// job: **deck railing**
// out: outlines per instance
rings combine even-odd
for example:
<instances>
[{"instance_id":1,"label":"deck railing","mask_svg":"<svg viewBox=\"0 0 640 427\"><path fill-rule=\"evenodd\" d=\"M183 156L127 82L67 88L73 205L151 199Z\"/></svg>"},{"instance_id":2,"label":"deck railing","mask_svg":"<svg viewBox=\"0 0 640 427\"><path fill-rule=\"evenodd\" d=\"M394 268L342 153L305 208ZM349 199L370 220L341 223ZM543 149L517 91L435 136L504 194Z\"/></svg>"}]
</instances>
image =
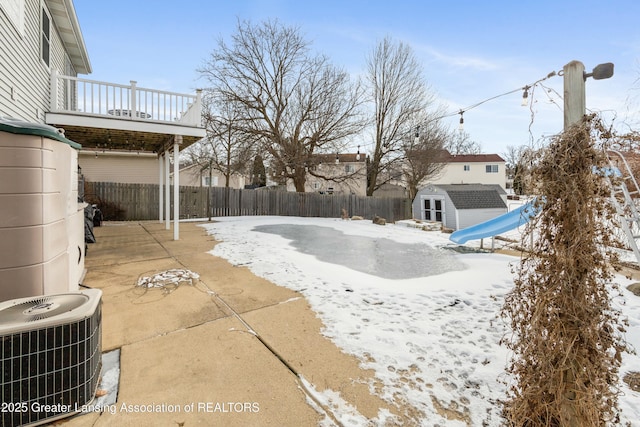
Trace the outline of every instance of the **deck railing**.
<instances>
[{"instance_id":1,"label":"deck railing","mask_svg":"<svg viewBox=\"0 0 640 427\"><path fill-rule=\"evenodd\" d=\"M200 89L193 95L137 87L135 80L129 85L125 85L103 82L58 74L54 71L51 77L51 112L114 117L139 121L170 122L189 126L202 127L201 114L202 106Z\"/></svg>"}]
</instances>

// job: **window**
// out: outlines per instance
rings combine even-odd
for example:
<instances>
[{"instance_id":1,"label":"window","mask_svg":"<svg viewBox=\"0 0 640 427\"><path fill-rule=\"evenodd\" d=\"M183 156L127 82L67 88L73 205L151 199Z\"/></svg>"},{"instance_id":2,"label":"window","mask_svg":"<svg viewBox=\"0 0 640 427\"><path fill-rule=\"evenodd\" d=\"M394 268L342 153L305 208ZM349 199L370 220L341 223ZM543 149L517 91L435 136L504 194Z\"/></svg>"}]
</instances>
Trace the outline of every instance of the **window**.
<instances>
[{"instance_id":1,"label":"window","mask_svg":"<svg viewBox=\"0 0 640 427\"><path fill-rule=\"evenodd\" d=\"M211 182L212 180L212 184L211 186L218 186L218 176L213 176ZM204 186L210 186L210 184L209 176L205 176L204 178L203 176Z\"/></svg>"},{"instance_id":2,"label":"window","mask_svg":"<svg viewBox=\"0 0 640 427\"><path fill-rule=\"evenodd\" d=\"M41 55L42 59L47 66L50 66L50 42L51 38L50 23L50 18L48 13L45 7L42 8L41 29Z\"/></svg>"},{"instance_id":3,"label":"window","mask_svg":"<svg viewBox=\"0 0 640 427\"><path fill-rule=\"evenodd\" d=\"M486 173L498 173L498 165L486 165Z\"/></svg>"},{"instance_id":4,"label":"window","mask_svg":"<svg viewBox=\"0 0 640 427\"><path fill-rule=\"evenodd\" d=\"M470 171L470 165L464 165L463 168L464 171Z\"/></svg>"},{"instance_id":5,"label":"window","mask_svg":"<svg viewBox=\"0 0 640 427\"><path fill-rule=\"evenodd\" d=\"M350 174L351 174L355 172L355 166L350 164L346 164L348 165L345 165L345 173Z\"/></svg>"}]
</instances>

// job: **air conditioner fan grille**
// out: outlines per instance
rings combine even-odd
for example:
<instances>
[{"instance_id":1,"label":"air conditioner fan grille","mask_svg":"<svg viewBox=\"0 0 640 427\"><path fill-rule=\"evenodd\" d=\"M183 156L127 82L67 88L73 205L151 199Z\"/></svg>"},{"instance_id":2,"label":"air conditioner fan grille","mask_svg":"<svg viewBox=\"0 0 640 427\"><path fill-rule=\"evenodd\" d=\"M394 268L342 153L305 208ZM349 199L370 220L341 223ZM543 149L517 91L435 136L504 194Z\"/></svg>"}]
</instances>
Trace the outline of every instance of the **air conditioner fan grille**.
<instances>
[{"instance_id":1,"label":"air conditioner fan grille","mask_svg":"<svg viewBox=\"0 0 640 427\"><path fill-rule=\"evenodd\" d=\"M49 318L78 308L87 302L88 298L82 294L61 294L30 299L30 300L18 303L0 310L0 324L27 322L28 323Z\"/></svg>"}]
</instances>

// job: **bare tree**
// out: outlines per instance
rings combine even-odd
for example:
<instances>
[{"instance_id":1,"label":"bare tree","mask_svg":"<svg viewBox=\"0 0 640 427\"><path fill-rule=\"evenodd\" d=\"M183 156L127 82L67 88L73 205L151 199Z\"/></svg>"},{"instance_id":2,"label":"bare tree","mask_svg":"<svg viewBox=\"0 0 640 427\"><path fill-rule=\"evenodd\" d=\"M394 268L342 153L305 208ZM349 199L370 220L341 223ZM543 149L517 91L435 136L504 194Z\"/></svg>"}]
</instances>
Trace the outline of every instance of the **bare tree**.
<instances>
[{"instance_id":1,"label":"bare tree","mask_svg":"<svg viewBox=\"0 0 640 427\"><path fill-rule=\"evenodd\" d=\"M448 152L444 149L448 136L448 131L436 120L425 120L422 125L416 125L415 130L415 134L411 134L409 138L405 141L403 149L405 160L405 165L403 169L404 180L407 184L409 193L410 200L413 200L421 186L425 184L428 179L436 177L442 171L446 164L448 157Z\"/></svg>"},{"instance_id":2,"label":"bare tree","mask_svg":"<svg viewBox=\"0 0 640 427\"><path fill-rule=\"evenodd\" d=\"M245 133L240 125L242 118L241 111L236 108L234 104L226 102L214 93L208 92L204 99L203 119L207 133L207 137L188 151L192 162L200 165L202 171L219 171L225 178L225 187L229 187L231 176L236 173L241 174L249 172L247 165L253 153L251 144L253 136Z\"/></svg>"},{"instance_id":3,"label":"bare tree","mask_svg":"<svg viewBox=\"0 0 640 427\"><path fill-rule=\"evenodd\" d=\"M262 187L266 185L266 169L261 155L257 154L254 158L252 167L251 176L251 185L257 187Z\"/></svg>"},{"instance_id":4,"label":"bare tree","mask_svg":"<svg viewBox=\"0 0 640 427\"><path fill-rule=\"evenodd\" d=\"M507 178L513 180L513 189L515 194L521 195L531 193L532 189L532 171L533 165L541 155L541 149L536 149L531 146L524 145L522 146L507 146L506 151L502 154L505 159L506 165Z\"/></svg>"},{"instance_id":5,"label":"bare tree","mask_svg":"<svg viewBox=\"0 0 640 427\"><path fill-rule=\"evenodd\" d=\"M281 176L292 179L297 192L304 192L307 171L315 153L337 152L344 147L350 138L363 128L359 110L362 98L358 86L351 83L347 73L331 65L324 55L311 55L308 42L304 40L297 28L283 26L276 21L269 21L256 25L244 21L239 23L230 45L221 40L207 62L199 71L212 84L212 89L218 92L241 113L243 119L240 124L242 131L251 136L259 143L263 156L267 154Z\"/></svg>"},{"instance_id":6,"label":"bare tree","mask_svg":"<svg viewBox=\"0 0 640 427\"><path fill-rule=\"evenodd\" d=\"M417 116L425 112L434 101L434 95L430 92L423 75L422 67L409 46L401 42L394 42L388 37L378 43L367 59L367 70L368 90L374 106L374 149L369 161L367 195L372 196L375 191L395 176L394 170L398 170L404 161L403 150L403 143Z\"/></svg>"},{"instance_id":7,"label":"bare tree","mask_svg":"<svg viewBox=\"0 0 640 427\"><path fill-rule=\"evenodd\" d=\"M531 169L530 165L532 150L530 147L524 145L520 146L516 146L508 145L506 150L502 155L505 160L507 179L512 180L513 190L515 194L521 195L526 193L526 187L525 183L527 176Z\"/></svg>"},{"instance_id":8,"label":"bare tree","mask_svg":"<svg viewBox=\"0 0 640 427\"><path fill-rule=\"evenodd\" d=\"M480 154L482 150L481 144L472 140L467 132L461 131L453 132L450 139L445 148L453 155L470 154Z\"/></svg>"}]
</instances>

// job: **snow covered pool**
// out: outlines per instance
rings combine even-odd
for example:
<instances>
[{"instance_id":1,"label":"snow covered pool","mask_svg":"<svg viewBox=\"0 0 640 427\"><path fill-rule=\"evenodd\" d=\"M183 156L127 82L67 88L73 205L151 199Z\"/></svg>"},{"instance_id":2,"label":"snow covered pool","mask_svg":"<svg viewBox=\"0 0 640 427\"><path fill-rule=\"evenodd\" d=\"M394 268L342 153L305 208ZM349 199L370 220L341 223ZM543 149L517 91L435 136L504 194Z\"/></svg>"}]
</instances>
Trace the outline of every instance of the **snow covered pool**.
<instances>
[{"instance_id":1,"label":"snow covered pool","mask_svg":"<svg viewBox=\"0 0 640 427\"><path fill-rule=\"evenodd\" d=\"M430 276L465 269L464 265L450 253L440 248L436 248L420 243L404 243L385 238L378 238L366 236L348 235L341 231L334 228L314 225L286 224L257 225L253 231L275 234L290 240L290 244L301 253L315 256L320 261L341 265L360 272L386 279L407 279Z\"/></svg>"}]
</instances>

